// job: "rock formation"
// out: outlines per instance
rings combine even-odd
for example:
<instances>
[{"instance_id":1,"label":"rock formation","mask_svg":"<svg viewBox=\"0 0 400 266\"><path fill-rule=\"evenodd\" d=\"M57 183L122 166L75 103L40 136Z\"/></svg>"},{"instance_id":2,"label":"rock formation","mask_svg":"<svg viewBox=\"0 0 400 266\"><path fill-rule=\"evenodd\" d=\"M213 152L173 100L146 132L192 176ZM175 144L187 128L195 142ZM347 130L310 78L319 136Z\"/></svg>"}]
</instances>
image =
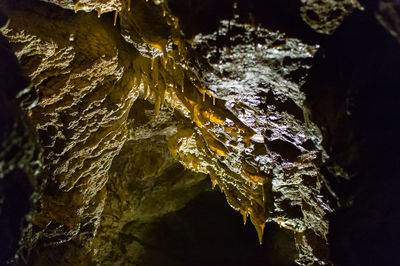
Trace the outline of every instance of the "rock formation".
<instances>
[{"instance_id":1,"label":"rock formation","mask_svg":"<svg viewBox=\"0 0 400 266\"><path fill-rule=\"evenodd\" d=\"M254 225L260 243L271 241L267 236L280 236L287 245L288 261L270 259L267 263L311 265L365 265L359 247L376 250L377 263L382 260L385 245L360 245L361 229L367 229L370 223L359 221L376 214L376 229L397 218L393 211L378 203L381 192L373 191L381 162L392 164L381 171L388 177L383 192L393 195L397 156L394 149L382 156L397 132L392 123L396 120L396 88L400 83L396 67L400 57L398 42L398 1L363 3L352 0L263 1L105 0L2 0L0 4L3 19L1 51L7 59L1 66L3 125L0 156L0 195L5 198L0 212L2 224L13 227L1 241L8 244L0 263L23 265L141 265L161 263L161 258L146 259L155 240L144 241L163 220L181 212L212 186L223 192L229 205ZM18 186L24 187L16 216L9 208ZM168 258L166 264L178 265L177 260ZM389 240L388 250L399 248ZM394 208L393 202L385 198L383 202ZM381 98L374 96L379 85ZM364 201L372 206L371 214ZM354 254L347 250L354 247Z\"/></svg>"}]
</instances>

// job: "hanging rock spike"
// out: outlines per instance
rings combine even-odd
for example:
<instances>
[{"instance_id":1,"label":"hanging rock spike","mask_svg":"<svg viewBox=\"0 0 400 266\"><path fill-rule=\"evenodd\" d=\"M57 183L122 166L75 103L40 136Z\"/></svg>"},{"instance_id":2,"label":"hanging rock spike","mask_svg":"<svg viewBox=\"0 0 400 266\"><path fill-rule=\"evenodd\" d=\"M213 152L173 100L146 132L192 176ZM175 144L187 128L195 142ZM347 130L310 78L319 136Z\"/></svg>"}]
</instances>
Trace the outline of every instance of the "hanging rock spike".
<instances>
[{"instance_id":1,"label":"hanging rock spike","mask_svg":"<svg viewBox=\"0 0 400 266\"><path fill-rule=\"evenodd\" d=\"M178 17L175 17L174 15L174 21L173 19L174 25L174 26L177 30L179 27L179 21Z\"/></svg>"},{"instance_id":2,"label":"hanging rock spike","mask_svg":"<svg viewBox=\"0 0 400 266\"><path fill-rule=\"evenodd\" d=\"M117 8L115 11L114 22L114 26L116 26L117 19L119 12L119 11Z\"/></svg>"},{"instance_id":3,"label":"hanging rock spike","mask_svg":"<svg viewBox=\"0 0 400 266\"><path fill-rule=\"evenodd\" d=\"M205 102L205 100L206 90L204 89L202 89L196 86L197 90L202 94L203 98L203 102Z\"/></svg>"},{"instance_id":4,"label":"hanging rock spike","mask_svg":"<svg viewBox=\"0 0 400 266\"><path fill-rule=\"evenodd\" d=\"M243 217L243 222L245 226L247 222L248 210L244 211L240 210L240 214L241 213Z\"/></svg>"},{"instance_id":5,"label":"hanging rock spike","mask_svg":"<svg viewBox=\"0 0 400 266\"><path fill-rule=\"evenodd\" d=\"M216 179L212 179L212 189L214 190L216 185L218 184L218 183Z\"/></svg>"},{"instance_id":6,"label":"hanging rock spike","mask_svg":"<svg viewBox=\"0 0 400 266\"><path fill-rule=\"evenodd\" d=\"M81 9L84 7L80 6L80 1L77 1L74 5L74 12L76 13Z\"/></svg>"},{"instance_id":7,"label":"hanging rock spike","mask_svg":"<svg viewBox=\"0 0 400 266\"><path fill-rule=\"evenodd\" d=\"M178 39L174 39L173 41L176 46L177 44L178 50L178 55L181 55L182 47L182 42L180 38L176 38Z\"/></svg>"},{"instance_id":8,"label":"hanging rock spike","mask_svg":"<svg viewBox=\"0 0 400 266\"><path fill-rule=\"evenodd\" d=\"M164 54L163 59L164 68L168 67L167 66L168 60L168 56L165 52Z\"/></svg>"},{"instance_id":9,"label":"hanging rock spike","mask_svg":"<svg viewBox=\"0 0 400 266\"><path fill-rule=\"evenodd\" d=\"M263 236L265 227L265 223L261 225L255 226L257 231L258 236L260 245L262 245L263 240Z\"/></svg>"},{"instance_id":10,"label":"hanging rock spike","mask_svg":"<svg viewBox=\"0 0 400 266\"><path fill-rule=\"evenodd\" d=\"M165 84L163 84L164 86L164 88L161 88L161 92L159 93L161 93L160 98L161 106L162 108L165 104L166 93Z\"/></svg>"},{"instance_id":11,"label":"hanging rock spike","mask_svg":"<svg viewBox=\"0 0 400 266\"><path fill-rule=\"evenodd\" d=\"M262 184L262 193L263 201L265 204L265 193L264 184Z\"/></svg>"}]
</instances>

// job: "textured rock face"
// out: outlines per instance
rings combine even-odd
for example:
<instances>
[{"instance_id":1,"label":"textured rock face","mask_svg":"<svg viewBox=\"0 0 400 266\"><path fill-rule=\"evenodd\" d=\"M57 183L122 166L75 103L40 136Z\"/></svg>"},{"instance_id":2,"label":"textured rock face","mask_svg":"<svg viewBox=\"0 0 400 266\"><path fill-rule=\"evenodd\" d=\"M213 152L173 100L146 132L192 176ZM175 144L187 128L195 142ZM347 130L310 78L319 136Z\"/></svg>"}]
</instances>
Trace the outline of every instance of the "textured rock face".
<instances>
[{"instance_id":1,"label":"textured rock face","mask_svg":"<svg viewBox=\"0 0 400 266\"><path fill-rule=\"evenodd\" d=\"M303 44L296 39L287 38L284 34L254 28L245 24L239 24L234 21L222 21L216 33L208 35L197 35L194 40L194 49L208 90L202 93L212 95L211 98L204 96L201 103L194 103L192 113L198 129L192 130L186 129L188 136L179 135L181 131L171 141L170 146L185 166L193 170L208 173L214 184L218 184L227 196L228 203L235 209L241 212L245 220L249 214L257 230L261 243L265 221L276 221L282 226L296 232L298 248L301 252L299 260L308 263L315 260L317 256L328 257L321 248L320 254L312 255L314 248L306 248L324 244L328 226L323 216L330 211L329 204L322 197L321 182L316 165L323 157L318 129L309 121L307 111L303 105L304 95L299 91L310 61L319 46ZM200 135L204 140L201 144Z\"/></svg>"},{"instance_id":2,"label":"textured rock face","mask_svg":"<svg viewBox=\"0 0 400 266\"><path fill-rule=\"evenodd\" d=\"M28 111L28 121L34 125L44 151L42 180L46 182L43 193L36 184L33 190L41 195L40 203L31 207L32 217L22 239L19 263L33 265L115 265L141 265L146 262L148 245L144 238L161 219L167 219L208 187L208 179L224 193L230 206L242 214L245 222L249 215L261 243L267 222L274 222L292 234L297 251L295 263L306 265L331 263L330 254L342 250L331 248L338 244L331 232L341 232L335 226L347 218L346 214L335 216L334 210L347 202L334 180L344 180L368 158L356 155L361 153L353 138L344 143L332 136L337 132L353 132L353 127L343 128L336 126L352 113L351 101L353 90L336 90L320 80L330 69L321 74L318 70L336 37L327 40L316 33L332 34L353 10L362 8L357 1L218 1L88 1L57 0L35 1L9 1L1 2L1 10L10 19L0 31L10 43L22 69L32 82L32 92L39 94L39 101ZM29 170L29 162L39 156L27 149L22 153L16 153L11 162L0 158L2 171L7 175L14 164ZM336 151L346 146L354 148L344 160ZM21 144L33 142L23 129ZM396 23L380 22L395 32ZM347 72L353 71L359 65L353 64ZM7 132L6 147L11 147ZM371 8L365 17L373 17ZM17 116L8 121L21 121ZM32 184L38 183L32 174Z\"/></svg>"},{"instance_id":3,"label":"textured rock face","mask_svg":"<svg viewBox=\"0 0 400 266\"><path fill-rule=\"evenodd\" d=\"M352 13L354 9L363 9L359 2L356 0L316 0L302 0L302 5L300 9L301 11L301 15L304 20L308 24L315 30L320 33L327 34L332 34L336 29L344 20L348 15Z\"/></svg>"},{"instance_id":4,"label":"textured rock face","mask_svg":"<svg viewBox=\"0 0 400 266\"><path fill-rule=\"evenodd\" d=\"M84 238L83 243L87 243L86 234L90 239L95 231L104 204L105 192L104 186L107 180L107 172L111 164L112 159L118 152L126 138L126 126L122 123L126 118L135 95L132 91L132 80L124 75L124 68L130 68L117 60L124 50L115 48L118 41L110 30L112 25L108 28L101 25L95 16L74 16L59 9L51 9L46 5L34 5L12 2L6 11L10 19L2 32L14 46L15 53L40 96L37 106L31 110L30 117L36 128L44 148L44 171L49 176L42 204L33 221L35 235L39 231L46 240L44 245L65 243L78 235ZM64 31L48 36L47 32L55 32L58 27ZM53 17L54 12L63 17ZM81 24L88 27L80 27Z\"/></svg>"},{"instance_id":5,"label":"textured rock face","mask_svg":"<svg viewBox=\"0 0 400 266\"><path fill-rule=\"evenodd\" d=\"M125 228L130 224L143 224L148 223L161 216L182 208L200 192L209 188L209 183L204 174L196 174L184 169L172 156L169 151L166 137L173 134L177 131L177 122L174 118L173 113L167 110L160 112L159 116L154 116L154 106L144 100L137 100L133 106L127 122L129 130L128 139L120 153L115 159L109 173L109 181L107 185L108 195L103 213L100 227L93 246L94 252L93 260L103 265L134 265L144 247L140 243L128 242L127 246L115 247L115 243L125 242L123 236ZM125 257L125 250L131 248L131 254Z\"/></svg>"}]
</instances>

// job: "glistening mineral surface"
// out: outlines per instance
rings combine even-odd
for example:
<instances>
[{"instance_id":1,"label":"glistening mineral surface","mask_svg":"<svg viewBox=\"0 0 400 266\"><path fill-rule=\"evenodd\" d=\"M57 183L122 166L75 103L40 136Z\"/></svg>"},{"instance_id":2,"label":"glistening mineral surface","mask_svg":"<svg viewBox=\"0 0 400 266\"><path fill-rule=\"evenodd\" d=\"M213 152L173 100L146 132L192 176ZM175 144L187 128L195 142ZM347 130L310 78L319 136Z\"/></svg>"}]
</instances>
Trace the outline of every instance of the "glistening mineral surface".
<instances>
[{"instance_id":1,"label":"glistening mineral surface","mask_svg":"<svg viewBox=\"0 0 400 266\"><path fill-rule=\"evenodd\" d=\"M1 177L10 174L16 166L23 170L32 187L31 208L16 218L19 222L25 220L21 234L17 232L13 238L21 238L19 244L12 248L18 263L32 265L112 265L116 261L125 265L140 265L139 255L144 252L143 239L127 240L129 233L141 224L153 224L158 217L180 210L201 192L207 190L208 180L223 192L229 205L242 214L245 223L249 217L257 232L260 244L267 225L272 221L292 233L297 251L295 262L302 265L322 265L331 263L329 252L329 217L337 206L338 195L326 179L326 169L345 180L350 178L346 171L332 161L329 123L335 119L319 119L319 114L314 114L318 121L314 123L311 115L322 110L312 100L306 107L306 99L314 92L303 88L315 62L326 55L321 43L327 40L354 10L363 10L356 0L334 1L249 1L117 0L45 0L41 1L5 0L0 3L0 10L6 18L0 32L9 46L23 71L18 78L27 77L31 83L19 86L20 98L31 97L23 106L16 101L6 106L5 110L16 110L1 144L7 148L0 152ZM377 18L398 39L395 3L381 3ZM10 139L20 138L18 152L14 154ZM345 114L351 114L350 106Z\"/></svg>"}]
</instances>

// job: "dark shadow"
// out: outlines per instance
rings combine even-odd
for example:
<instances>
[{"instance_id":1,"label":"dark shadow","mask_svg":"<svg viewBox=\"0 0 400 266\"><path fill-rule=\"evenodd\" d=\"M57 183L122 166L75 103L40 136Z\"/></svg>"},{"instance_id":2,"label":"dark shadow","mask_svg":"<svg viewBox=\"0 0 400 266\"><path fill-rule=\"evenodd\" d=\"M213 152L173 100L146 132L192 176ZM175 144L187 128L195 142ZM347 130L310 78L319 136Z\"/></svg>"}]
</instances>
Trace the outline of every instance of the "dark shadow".
<instances>
[{"instance_id":1,"label":"dark shadow","mask_svg":"<svg viewBox=\"0 0 400 266\"><path fill-rule=\"evenodd\" d=\"M397 190L400 185L400 162L398 137L400 133L400 114L399 110L400 88L400 46L376 20L372 9L368 9L364 12L357 12L350 16L331 38L327 39L320 50L308 81L303 88L307 96L307 103L313 115L312 119L323 130L325 147L331 157L327 164L322 167L323 174L340 199L341 207L331 215L329 239L332 261L338 265L398 265L397 254L400 250L400 245L398 241L400 217L398 210L400 195ZM351 177L350 182L340 176L336 170L332 170L335 163L343 167Z\"/></svg>"},{"instance_id":2,"label":"dark shadow","mask_svg":"<svg viewBox=\"0 0 400 266\"><path fill-rule=\"evenodd\" d=\"M225 196L219 192L203 192L188 204L180 211L163 216L151 224L142 224L136 223L128 225L127 231L141 235L135 239L145 247L145 252L139 265L166 266L190 265L199 266L242 266L249 265L253 266L282 265L294 265L296 251L292 232L282 229L275 223L267 224L262 245L259 244L256 232L250 221L244 227L242 218L239 213L232 210L226 202ZM143 226L147 227L144 234L138 232L143 230Z\"/></svg>"}]
</instances>

